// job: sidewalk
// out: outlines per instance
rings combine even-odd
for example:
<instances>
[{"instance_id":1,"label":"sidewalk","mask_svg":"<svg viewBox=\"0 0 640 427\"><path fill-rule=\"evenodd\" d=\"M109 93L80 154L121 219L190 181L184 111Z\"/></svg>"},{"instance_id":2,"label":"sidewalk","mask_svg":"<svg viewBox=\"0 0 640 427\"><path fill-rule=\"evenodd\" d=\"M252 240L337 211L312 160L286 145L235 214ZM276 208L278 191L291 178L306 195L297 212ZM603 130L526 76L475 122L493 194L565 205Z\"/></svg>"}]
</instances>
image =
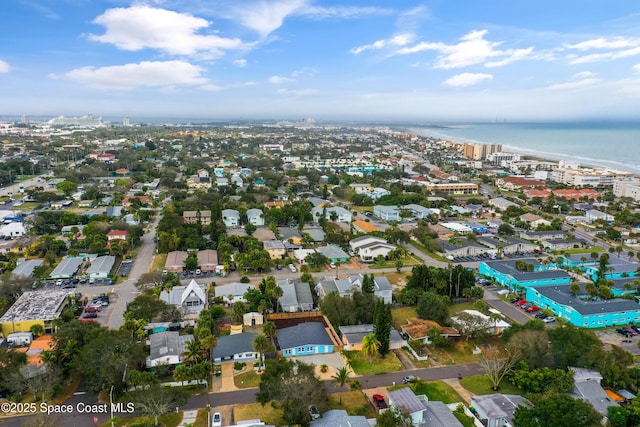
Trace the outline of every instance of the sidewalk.
<instances>
[{"instance_id":1,"label":"sidewalk","mask_svg":"<svg viewBox=\"0 0 640 427\"><path fill-rule=\"evenodd\" d=\"M466 405L471 405L471 398L474 394L470 392L461 386L459 379L455 378L453 379L447 379L441 380L451 386L460 396L463 400Z\"/></svg>"},{"instance_id":2,"label":"sidewalk","mask_svg":"<svg viewBox=\"0 0 640 427\"><path fill-rule=\"evenodd\" d=\"M183 418L180 424L178 424L178 427L186 427L186 426L195 424L195 423L197 416L198 411L196 410L188 410L183 412Z\"/></svg>"}]
</instances>

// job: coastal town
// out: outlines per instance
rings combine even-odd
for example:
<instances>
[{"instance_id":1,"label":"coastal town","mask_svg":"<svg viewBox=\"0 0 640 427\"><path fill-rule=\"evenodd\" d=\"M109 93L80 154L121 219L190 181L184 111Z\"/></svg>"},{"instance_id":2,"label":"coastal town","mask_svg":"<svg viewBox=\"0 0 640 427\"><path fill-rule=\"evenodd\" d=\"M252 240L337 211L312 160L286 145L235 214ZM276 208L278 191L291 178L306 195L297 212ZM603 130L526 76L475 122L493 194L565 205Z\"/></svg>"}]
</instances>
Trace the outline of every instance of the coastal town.
<instances>
[{"instance_id":1,"label":"coastal town","mask_svg":"<svg viewBox=\"0 0 640 427\"><path fill-rule=\"evenodd\" d=\"M640 178L631 172L507 151L500 145L452 141L416 133L402 126L317 123L313 120L192 124L141 124L126 118L116 124L91 116L31 120L27 116L0 124L0 234L1 424L9 426L232 426L393 427L640 425L640 209Z\"/></svg>"}]
</instances>

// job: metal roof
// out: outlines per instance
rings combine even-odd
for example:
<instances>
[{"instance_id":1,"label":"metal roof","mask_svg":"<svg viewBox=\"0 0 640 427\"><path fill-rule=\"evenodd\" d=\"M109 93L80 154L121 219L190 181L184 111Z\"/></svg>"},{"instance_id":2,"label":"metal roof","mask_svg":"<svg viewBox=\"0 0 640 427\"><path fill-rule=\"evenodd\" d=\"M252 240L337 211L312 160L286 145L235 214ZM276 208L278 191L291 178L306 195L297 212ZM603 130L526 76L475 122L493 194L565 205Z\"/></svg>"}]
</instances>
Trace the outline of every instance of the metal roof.
<instances>
[{"instance_id":1,"label":"metal roof","mask_svg":"<svg viewBox=\"0 0 640 427\"><path fill-rule=\"evenodd\" d=\"M83 258L65 258L58 265L50 275L50 277L55 278L68 278L73 276L79 269L83 262Z\"/></svg>"},{"instance_id":2,"label":"metal roof","mask_svg":"<svg viewBox=\"0 0 640 427\"><path fill-rule=\"evenodd\" d=\"M425 408L422 402L413 392L409 387L405 387L395 390L389 391L388 395L390 404L397 408L403 408L411 414L424 411Z\"/></svg>"},{"instance_id":3,"label":"metal roof","mask_svg":"<svg viewBox=\"0 0 640 427\"><path fill-rule=\"evenodd\" d=\"M625 299L618 298L607 300L587 301L579 299L572 294L569 289L569 285L546 286L539 286L531 287L538 293L562 305L571 307L579 313L583 315L600 314L624 311L640 311L640 306L637 302Z\"/></svg>"},{"instance_id":4,"label":"metal roof","mask_svg":"<svg viewBox=\"0 0 640 427\"><path fill-rule=\"evenodd\" d=\"M12 272L13 276L21 276L28 277L32 275L35 268L43 265L43 260L35 259L30 259L32 260L27 260L19 264Z\"/></svg>"},{"instance_id":5,"label":"metal roof","mask_svg":"<svg viewBox=\"0 0 640 427\"><path fill-rule=\"evenodd\" d=\"M92 262L90 267L86 271L87 274L96 274L103 273L108 274L111 270L115 262L115 256L102 256L98 257Z\"/></svg>"},{"instance_id":6,"label":"metal roof","mask_svg":"<svg viewBox=\"0 0 640 427\"><path fill-rule=\"evenodd\" d=\"M215 346L213 350L213 358L222 358L241 353L248 353L253 352L253 340L259 334L255 333L242 333L238 334L218 337L216 348Z\"/></svg>"}]
</instances>

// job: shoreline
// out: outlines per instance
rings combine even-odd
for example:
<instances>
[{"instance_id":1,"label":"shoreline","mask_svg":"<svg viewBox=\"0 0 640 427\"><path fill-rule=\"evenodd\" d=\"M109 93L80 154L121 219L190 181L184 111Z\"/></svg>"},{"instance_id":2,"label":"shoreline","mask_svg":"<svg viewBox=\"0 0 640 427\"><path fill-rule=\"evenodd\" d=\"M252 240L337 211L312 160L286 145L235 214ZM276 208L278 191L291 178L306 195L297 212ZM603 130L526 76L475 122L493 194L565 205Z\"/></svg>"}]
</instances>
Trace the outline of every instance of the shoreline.
<instances>
[{"instance_id":1,"label":"shoreline","mask_svg":"<svg viewBox=\"0 0 640 427\"><path fill-rule=\"evenodd\" d=\"M519 154L526 157L543 161L552 161L556 162L563 161L575 163L582 167L591 168L603 168L615 171L632 173L635 176L640 176L640 166L635 166L618 162L613 160L602 160L581 156L554 152L540 151L524 148L502 143L503 152ZM404 130L424 137L428 137L460 143L481 144L492 144L492 142L481 141L473 139L447 135L438 131L449 129L442 127L432 131L430 128L405 127Z\"/></svg>"}]
</instances>

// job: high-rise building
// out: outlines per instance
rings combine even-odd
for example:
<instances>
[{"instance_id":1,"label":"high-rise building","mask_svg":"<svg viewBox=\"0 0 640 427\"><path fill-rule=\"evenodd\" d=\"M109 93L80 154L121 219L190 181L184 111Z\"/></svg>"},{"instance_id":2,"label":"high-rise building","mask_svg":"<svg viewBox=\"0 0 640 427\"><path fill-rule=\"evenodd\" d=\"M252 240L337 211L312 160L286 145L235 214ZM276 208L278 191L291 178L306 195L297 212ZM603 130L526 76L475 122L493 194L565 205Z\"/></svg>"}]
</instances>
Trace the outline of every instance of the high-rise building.
<instances>
[{"instance_id":1,"label":"high-rise building","mask_svg":"<svg viewBox=\"0 0 640 427\"><path fill-rule=\"evenodd\" d=\"M464 143L463 148L463 156L475 160L481 160L486 158L490 154L502 151L502 144L476 144Z\"/></svg>"},{"instance_id":2,"label":"high-rise building","mask_svg":"<svg viewBox=\"0 0 640 427\"><path fill-rule=\"evenodd\" d=\"M22 114L21 122L26 125L29 125L30 121L29 120L29 116L25 114L23 116Z\"/></svg>"},{"instance_id":3,"label":"high-rise building","mask_svg":"<svg viewBox=\"0 0 640 427\"><path fill-rule=\"evenodd\" d=\"M124 119L123 117L122 124L123 126L127 127L131 126L130 119L131 118L126 117Z\"/></svg>"}]
</instances>

